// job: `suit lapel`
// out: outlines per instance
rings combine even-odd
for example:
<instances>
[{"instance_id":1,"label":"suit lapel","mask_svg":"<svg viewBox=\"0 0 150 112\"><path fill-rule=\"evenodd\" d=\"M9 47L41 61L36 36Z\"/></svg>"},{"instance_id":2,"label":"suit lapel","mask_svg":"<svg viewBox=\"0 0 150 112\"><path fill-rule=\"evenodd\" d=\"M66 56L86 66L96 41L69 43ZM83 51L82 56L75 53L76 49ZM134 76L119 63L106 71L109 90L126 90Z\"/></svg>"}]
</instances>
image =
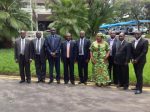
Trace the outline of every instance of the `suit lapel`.
<instances>
[{"instance_id":1,"label":"suit lapel","mask_svg":"<svg viewBox=\"0 0 150 112\"><path fill-rule=\"evenodd\" d=\"M19 51L20 54L21 50L21 37L18 42L18 44L19 46L18 45Z\"/></svg>"},{"instance_id":2,"label":"suit lapel","mask_svg":"<svg viewBox=\"0 0 150 112\"><path fill-rule=\"evenodd\" d=\"M41 38L41 49L44 44L44 38Z\"/></svg>"},{"instance_id":3,"label":"suit lapel","mask_svg":"<svg viewBox=\"0 0 150 112\"><path fill-rule=\"evenodd\" d=\"M38 38L34 39L33 43L34 45L35 50L36 48L36 43L37 39Z\"/></svg>"},{"instance_id":4,"label":"suit lapel","mask_svg":"<svg viewBox=\"0 0 150 112\"><path fill-rule=\"evenodd\" d=\"M132 48L136 49L135 48L135 39L132 43Z\"/></svg>"}]
</instances>

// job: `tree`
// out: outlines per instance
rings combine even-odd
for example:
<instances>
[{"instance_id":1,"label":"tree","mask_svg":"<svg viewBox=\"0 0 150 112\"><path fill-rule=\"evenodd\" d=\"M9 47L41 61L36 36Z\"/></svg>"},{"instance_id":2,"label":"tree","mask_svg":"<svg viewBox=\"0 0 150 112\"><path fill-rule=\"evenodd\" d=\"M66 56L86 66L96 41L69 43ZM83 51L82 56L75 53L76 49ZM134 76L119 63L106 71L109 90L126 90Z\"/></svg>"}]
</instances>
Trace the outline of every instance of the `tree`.
<instances>
[{"instance_id":1,"label":"tree","mask_svg":"<svg viewBox=\"0 0 150 112\"><path fill-rule=\"evenodd\" d=\"M61 35L65 35L68 32L73 33L71 34L75 37L79 37L79 34L80 30L85 30L85 31L90 27L88 23L88 4L84 1L86 0L55 0L55 2L52 2L47 4L47 8L50 8L52 11L52 16L50 16L50 19L54 21L54 22L49 25L50 29L52 27L56 27L59 32Z\"/></svg>"},{"instance_id":2,"label":"tree","mask_svg":"<svg viewBox=\"0 0 150 112\"><path fill-rule=\"evenodd\" d=\"M18 30L25 29L23 30L28 29L29 29L31 24L30 17L31 15L28 13L22 10L21 11L21 7L20 3L21 4L20 0L1 0L0 3L0 28L1 32L0 35L1 39L10 39L11 41L11 38L17 36L18 34Z\"/></svg>"},{"instance_id":3,"label":"tree","mask_svg":"<svg viewBox=\"0 0 150 112\"><path fill-rule=\"evenodd\" d=\"M119 21L116 22L128 20L136 20L138 25L138 29L140 25L139 20L142 19L148 19L148 17L150 12L149 3L150 5L150 0L123 0L125 1L118 0L117 3L116 12L118 13L115 18L115 19ZM125 19L124 16L127 15L128 15L128 18Z\"/></svg>"},{"instance_id":4,"label":"tree","mask_svg":"<svg viewBox=\"0 0 150 112\"><path fill-rule=\"evenodd\" d=\"M89 31L89 35L92 37L98 32L99 28L99 26L103 24L104 23L111 22L114 15L113 12L114 14L114 6L113 2L110 1L112 0L88 0L89 6L89 15L88 19L90 27Z\"/></svg>"}]
</instances>

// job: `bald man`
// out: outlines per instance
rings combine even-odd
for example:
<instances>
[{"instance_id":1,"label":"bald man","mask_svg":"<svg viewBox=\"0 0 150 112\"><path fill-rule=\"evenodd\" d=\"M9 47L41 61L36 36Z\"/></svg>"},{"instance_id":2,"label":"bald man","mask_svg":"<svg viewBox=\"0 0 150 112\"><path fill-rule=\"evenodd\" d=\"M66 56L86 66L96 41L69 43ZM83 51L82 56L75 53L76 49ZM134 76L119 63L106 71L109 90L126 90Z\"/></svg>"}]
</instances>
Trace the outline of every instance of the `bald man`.
<instances>
[{"instance_id":1,"label":"bald man","mask_svg":"<svg viewBox=\"0 0 150 112\"><path fill-rule=\"evenodd\" d=\"M36 38L31 41L31 46L32 60L33 58L35 62L36 74L38 79L37 83L43 82L42 83L46 82L45 81L46 71L46 50L44 45L45 39L46 38L42 38L41 32L37 31L36 34Z\"/></svg>"},{"instance_id":2,"label":"bald man","mask_svg":"<svg viewBox=\"0 0 150 112\"><path fill-rule=\"evenodd\" d=\"M89 49L91 44L90 40L86 38L85 33L85 31L80 31L80 38L81 39L77 40L76 44L77 42L77 55L78 69L79 76L80 80L79 84L85 83L84 84L86 85L87 84L88 76L88 65L90 58L90 49Z\"/></svg>"},{"instance_id":3,"label":"bald man","mask_svg":"<svg viewBox=\"0 0 150 112\"><path fill-rule=\"evenodd\" d=\"M15 54L14 52L15 56L15 60L17 64L18 63L19 64L19 68L21 80L20 83L24 83L26 80L28 84L29 83L31 82L30 64L31 60L32 62L31 55L31 51L30 53L31 49L30 44L30 40L26 39L26 31L21 31L20 33L20 37L16 39L15 44L15 48L14 50Z\"/></svg>"},{"instance_id":4,"label":"bald man","mask_svg":"<svg viewBox=\"0 0 150 112\"><path fill-rule=\"evenodd\" d=\"M74 72L74 65L76 58L76 43L73 39L72 41L72 37L70 33L67 33L65 37L66 40L64 41L63 42L61 46L61 57L64 67L64 83L67 84L68 84L69 80L71 83L71 84L75 85Z\"/></svg>"},{"instance_id":5,"label":"bald man","mask_svg":"<svg viewBox=\"0 0 150 112\"><path fill-rule=\"evenodd\" d=\"M124 33L120 33L119 36L119 40L117 41L116 52L114 58L114 62L116 65L116 70L118 75L119 83L118 87L122 87L125 89L123 90L127 90L129 85L129 68L128 64L130 61L130 56L131 54L130 49L130 45L125 39L125 35Z\"/></svg>"},{"instance_id":6,"label":"bald man","mask_svg":"<svg viewBox=\"0 0 150 112\"><path fill-rule=\"evenodd\" d=\"M131 46L131 60L133 64L136 77L137 81L136 86L134 90L135 90L135 94L140 94L142 93L143 83L143 72L144 66L146 62L146 55L148 51L148 40L145 39L141 37L142 35L143 34L139 31L135 31L134 36L135 36L135 40L132 41Z\"/></svg>"}]
</instances>

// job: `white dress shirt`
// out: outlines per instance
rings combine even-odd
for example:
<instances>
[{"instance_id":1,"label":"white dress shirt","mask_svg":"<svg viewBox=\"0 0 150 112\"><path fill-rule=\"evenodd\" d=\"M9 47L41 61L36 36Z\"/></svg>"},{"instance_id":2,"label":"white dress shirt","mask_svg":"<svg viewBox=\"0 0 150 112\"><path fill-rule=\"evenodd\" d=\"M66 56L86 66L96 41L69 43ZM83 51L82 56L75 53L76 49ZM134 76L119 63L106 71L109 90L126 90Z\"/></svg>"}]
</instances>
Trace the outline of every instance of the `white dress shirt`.
<instances>
[{"instance_id":1,"label":"white dress shirt","mask_svg":"<svg viewBox=\"0 0 150 112\"><path fill-rule=\"evenodd\" d=\"M134 46L136 50L137 45L139 42L141 38L141 37L137 40L136 38Z\"/></svg>"},{"instance_id":2,"label":"white dress shirt","mask_svg":"<svg viewBox=\"0 0 150 112\"><path fill-rule=\"evenodd\" d=\"M110 55L112 55L112 48L115 38L114 39L110 39Z\"/></svg>"},{"instance_id":3,"label":"white dress shirt","mask_svg":"<svg viewBox=\"0 0 150 112\"><path fill-rule=\"evenodd\" d=\"M24 54L25 48L25 39L22 39L21 37L21 50L20 54L24 55L25 53Z\"/></svg>"},{"instance_id":4,"label":"white dress shirt","mask_svg":"<svg viewBox=\"0 0 150 112\"><path fill-rule=\"evenodd\" d=\"M38 54L40 54L41 46L41 37L39 40L37 37L36 44L36 49ZM39 42L38 43L38 41L39 41Z\"/></svg>"},{"instance_id":5,"label":"white dress shirt","mask_svg":"<svg viewBox=\"0 0 150 112\"><path fill-rule=\"evenodd\" d=\"M67 41L67 58L70 58L70 41Z\"/></svg>"}]
</instances>

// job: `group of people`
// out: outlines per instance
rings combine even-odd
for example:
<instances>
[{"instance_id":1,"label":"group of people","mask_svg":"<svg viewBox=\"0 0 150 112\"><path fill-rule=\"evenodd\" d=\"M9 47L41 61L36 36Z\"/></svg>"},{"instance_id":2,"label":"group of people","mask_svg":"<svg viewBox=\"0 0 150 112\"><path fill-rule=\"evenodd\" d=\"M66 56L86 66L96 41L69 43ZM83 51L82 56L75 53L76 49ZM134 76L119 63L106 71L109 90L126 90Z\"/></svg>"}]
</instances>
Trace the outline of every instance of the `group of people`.
<instances>
[{"instance_id":1,"label":"group of people","mask_svg":"<svg viewBox=\"0 0 150 112\"><path fill-rule=\"evenodd\" d=\"M49 84L53 83L54 79L54 68L55 66L57 84L60 84L60 63L62 60L64 72L63 78L64 76L64 84L68 84L70 80L71 84L75 85L74 69L74 65L77 61L78 66L79 82L78 84L82 84L82 83L86 85L88 80L88 64L91 59L92 65L92 72L93 70L92 77L93 80L97 86L105 86L109 85L113 83L118 87L123 87L126 91L129 86L129 67L128 65L130 61L133 63L134 68L137 80L136 88L132 88L135 90L135 94L141 94L143 85L143 69L146 62L146 54L148 50L148 41L141 37L141 32L136 30L135 35L135 40L130 43L125 40L125 33L120 33L118 38L113 30L110 33L110 37L106 39L102 33L97 33L96 36L95 41L91 43L91 41L86 38L85 31L80 31L80 37L78 40L74 40L71 33L66 33L65 37L63 42L61 36L57 34L55 28L51 28L51 34L46 37L42 39L41 32L37 31L36 34L36 38L32 40L28 40L26 37L26 31L20 31L20 37L16 39L15 44L15 60L19 65L21 79L20 83L24 83L26 80L29 84L31 81L30 64L34 59L35 63L36 73L38 79L37 83L41 82L45 83L46 73L46 61L48 58L49 66Z\"/></svg>"}]
</instances>

